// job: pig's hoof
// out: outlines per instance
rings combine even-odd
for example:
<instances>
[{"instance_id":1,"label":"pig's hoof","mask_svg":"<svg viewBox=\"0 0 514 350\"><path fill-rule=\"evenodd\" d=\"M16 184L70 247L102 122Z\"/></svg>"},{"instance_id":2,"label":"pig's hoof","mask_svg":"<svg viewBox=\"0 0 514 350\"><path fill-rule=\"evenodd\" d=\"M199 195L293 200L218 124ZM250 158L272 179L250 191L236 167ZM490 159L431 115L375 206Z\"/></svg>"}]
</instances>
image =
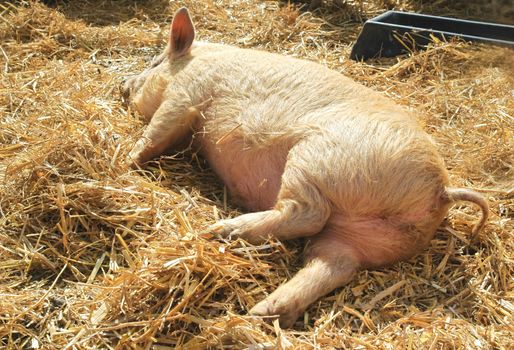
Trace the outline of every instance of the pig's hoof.
<instances>
[{"instance_id":1,"label":"pig's hoof","mask_svg":"<svg viewBox=\"0 0 514 350\"><path fill-rule=\"evenodd\" d=\"M222 220L210 226L207 230L209 232L214 234L218 234L225 238L232 239L237 239L237 237L242 236L242 231L233 225L228 222L231 220Z\"/></svg>"},{"instance_id":2,"label":"pig's hoof","mask_svg":"<svg viewBox=\"0 0 514 350\"><path fill-rule=\"evenodd\" d=\"M253 231L249 225L242 224L238 222L238 218L222 220L210 226L207 230L210 233L214 234L218 234L225 238L232 240L234 240L240 237L249 242L253 244L260 243L265 240Z\"/></svg>"},{"instance_id":3,"label":"pig's hoof","mask_svg":"<svg viewBox=\"0 0 514 350\"><path fill-rule=\"evenodd\" d=\"M248 312L252 315L264 317L271 319L279 318L279 323L282 328L289 328L293 326L298 318L302 312L298 310L294 307L295 302L293 300L286 302L274 298L271 296L257 304Z\"/></svg>"},{"instance_id":4,"label":"pig's hoof","mask_svg":"<svg viewBox=\"0 0 514 350\"><path fill-rule=\"evenodd\" d=\"M129 153L126 158L127 163L134 169L138 168L148 160L148 153L152 151L152 145L149 139L145 137L141 137L136 143L132 149Z\"/></svg>"}]
</instances>

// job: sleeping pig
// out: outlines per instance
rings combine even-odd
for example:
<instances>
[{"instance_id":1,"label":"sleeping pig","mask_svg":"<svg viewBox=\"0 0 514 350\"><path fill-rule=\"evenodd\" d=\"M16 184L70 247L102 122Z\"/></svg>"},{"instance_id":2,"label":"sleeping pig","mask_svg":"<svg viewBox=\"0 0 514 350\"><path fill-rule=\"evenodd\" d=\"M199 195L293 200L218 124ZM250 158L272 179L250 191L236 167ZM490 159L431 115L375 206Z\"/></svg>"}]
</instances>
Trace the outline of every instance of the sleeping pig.
<instances>
[{"instance_id":1,"label":"sleeping pig","mask_svg":"<svg viewBox=\"0 0 514 350\"><path fill-rule=\"evenodd\" d=\"M210 227L211 232L234 238L240 237L257 245L271 237L281 240L309 237L304 266L294 277L252 308L250 314L278 317L282 327L290 327L309 305L322 296L350 281L359 269L383 267L411 257L426 248L450 207L457 200L471 201L482 209L482 218L474 229L474 234L481 229L488 217L488 204L481 195L470 190L449 187L448 174L432 140L419 126L414 116L378 93L318 64L270 53L211 43L194 42L195 30L187 9L182 8L174 15L167 47L144 72L127 80L123 87L123 96L150 122L128 156L135 168L171 149L191 144L202 154L226 185L234 200L252 213L220 221Z\"/></svg>"}]
</instances>

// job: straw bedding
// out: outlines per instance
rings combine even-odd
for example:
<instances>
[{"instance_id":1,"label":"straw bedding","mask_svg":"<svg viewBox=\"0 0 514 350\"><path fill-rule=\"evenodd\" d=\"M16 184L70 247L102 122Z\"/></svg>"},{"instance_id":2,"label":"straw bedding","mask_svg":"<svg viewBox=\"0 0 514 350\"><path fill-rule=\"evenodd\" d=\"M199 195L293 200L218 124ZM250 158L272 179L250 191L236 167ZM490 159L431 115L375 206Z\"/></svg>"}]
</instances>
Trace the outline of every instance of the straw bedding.
<instances>
[{"instance_id":1,"label":"straw bedding","mask_svg":"<svg viewBox=\"0 0 514 350\"><path fill-rule=\"evenodd\" d=\"M346 59L363 20L391 8L512 22L510 1L431 2L427 5L413 0L383 1L326 1L311 14L299 3L249 0L245 1L69 1L50 8L36 1L0 2L0 347L18 349L140 349L268 348L315 349L345 348L366 349L512 349L514 317L513 266L514 166L514 54L507 49L459 42L436 42L427 50L396 58L361 63ZM190 151L154 160L144 172L131 171L123 160L144 127L137 114L122 107L117 88L125 75L139 71L164 45L172 13L183 4L191 9L200 39L268 50L318 61L388 95L402 105L416 109L421 123L437 142L450 171L453 184L482 191L491 205L491 220L476 242L470 240L469 232L478 215L476 209L465 205L454 207L427 251L409 261L377 271L361 271L353 282L313 304L293 329L281 330L278 325L247 316L246 311L301 267L302 242L272 242L256 247L241 241L228 242L201 234L203 228L218 219L239 214L222 185L203 160Z\"/></svg>"}]
</instances>

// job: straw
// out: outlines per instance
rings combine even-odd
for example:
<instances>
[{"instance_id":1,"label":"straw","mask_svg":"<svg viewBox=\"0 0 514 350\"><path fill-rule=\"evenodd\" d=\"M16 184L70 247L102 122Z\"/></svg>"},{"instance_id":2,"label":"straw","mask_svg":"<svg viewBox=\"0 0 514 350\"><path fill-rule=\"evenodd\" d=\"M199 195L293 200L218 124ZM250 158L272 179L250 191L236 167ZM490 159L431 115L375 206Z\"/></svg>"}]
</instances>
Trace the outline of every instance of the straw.
<instances>
[{"instance_id":1,"label":"straw","mask_svg":"<svg viewBox=\"0 0 514 350\"><path fill-rule=\"evenodd\" d=\"M0 289L0 347L10 349L331 349L335 348L374 349L510 349L514 347L513 239L514 193L514 52L503 48L459 42L435 42L426 50L395 58L356 62L346 58L364 20L391 8L506 21L513 15L507 1L436 1L425 4L415 1L325 1L310 13L306 2L266 1L68 1L49 7L37 1L0 2ZM199 39L270 51L317 61L349 76L415 111L426 131L434 137L449 169L453 185L469 187L484 193L491 205L491 218L476 243L470 240L470 231L478 215L476 208L463 204L453 208L427 251L412 259L381 270L361 271L352 282L312 304L292 329L280 329L278 325L248 315L248 310L294 274L301 266L303 241L284 242L270 241L260 247L201 234L205 227L219 219L241 214L205 161L191 151L156 159L143 171L131 170L123 161L145 126L136 113L124 109L117 89L124 76L139 72L164 46L173 12L182 6L188 6L196 24Z\"/></svg>"}]
</instances>

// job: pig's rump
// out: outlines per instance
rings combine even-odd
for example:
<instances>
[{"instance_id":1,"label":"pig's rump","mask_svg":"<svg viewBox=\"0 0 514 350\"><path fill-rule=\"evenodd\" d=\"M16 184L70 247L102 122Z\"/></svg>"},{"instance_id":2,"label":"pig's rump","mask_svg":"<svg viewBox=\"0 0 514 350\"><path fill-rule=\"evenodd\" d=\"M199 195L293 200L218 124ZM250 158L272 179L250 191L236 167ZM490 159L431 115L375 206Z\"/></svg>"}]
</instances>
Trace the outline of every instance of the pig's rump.
<instances>
[{"instance_id":1,"label":"pig's rump","mask_svg":"<svg viewBox=\"0 0 514 350\"><path fill-rule=\"evenodd\" d=\"M405 251L410 256L425 247L448 208L440 199L447 182L447 175L430 139L408 118L386 115L382 112L374 112L364 115L346 115L343 108L338 116L322 115L317 121L313 118L304 124L300 121L290 127L282 125L282 130L270 131L270 124L257 136L255 117L250 118L251 127L246 126L247 115L239 117L235 128L223 131L212 130L214 123L205 123L201 146L202 152L214 169L224 182L236 201L251 211L269 210L279 198L284 175L290 183L291 174L300 179L293 179L300 185L288 190L301 198L306 185L314 187L330 205L331 215L319 238L333 236L341 243L346 242L364 255L358 257L364 265L379 266L405 258L401 252Z\"/></svg>"}]
</instances>

